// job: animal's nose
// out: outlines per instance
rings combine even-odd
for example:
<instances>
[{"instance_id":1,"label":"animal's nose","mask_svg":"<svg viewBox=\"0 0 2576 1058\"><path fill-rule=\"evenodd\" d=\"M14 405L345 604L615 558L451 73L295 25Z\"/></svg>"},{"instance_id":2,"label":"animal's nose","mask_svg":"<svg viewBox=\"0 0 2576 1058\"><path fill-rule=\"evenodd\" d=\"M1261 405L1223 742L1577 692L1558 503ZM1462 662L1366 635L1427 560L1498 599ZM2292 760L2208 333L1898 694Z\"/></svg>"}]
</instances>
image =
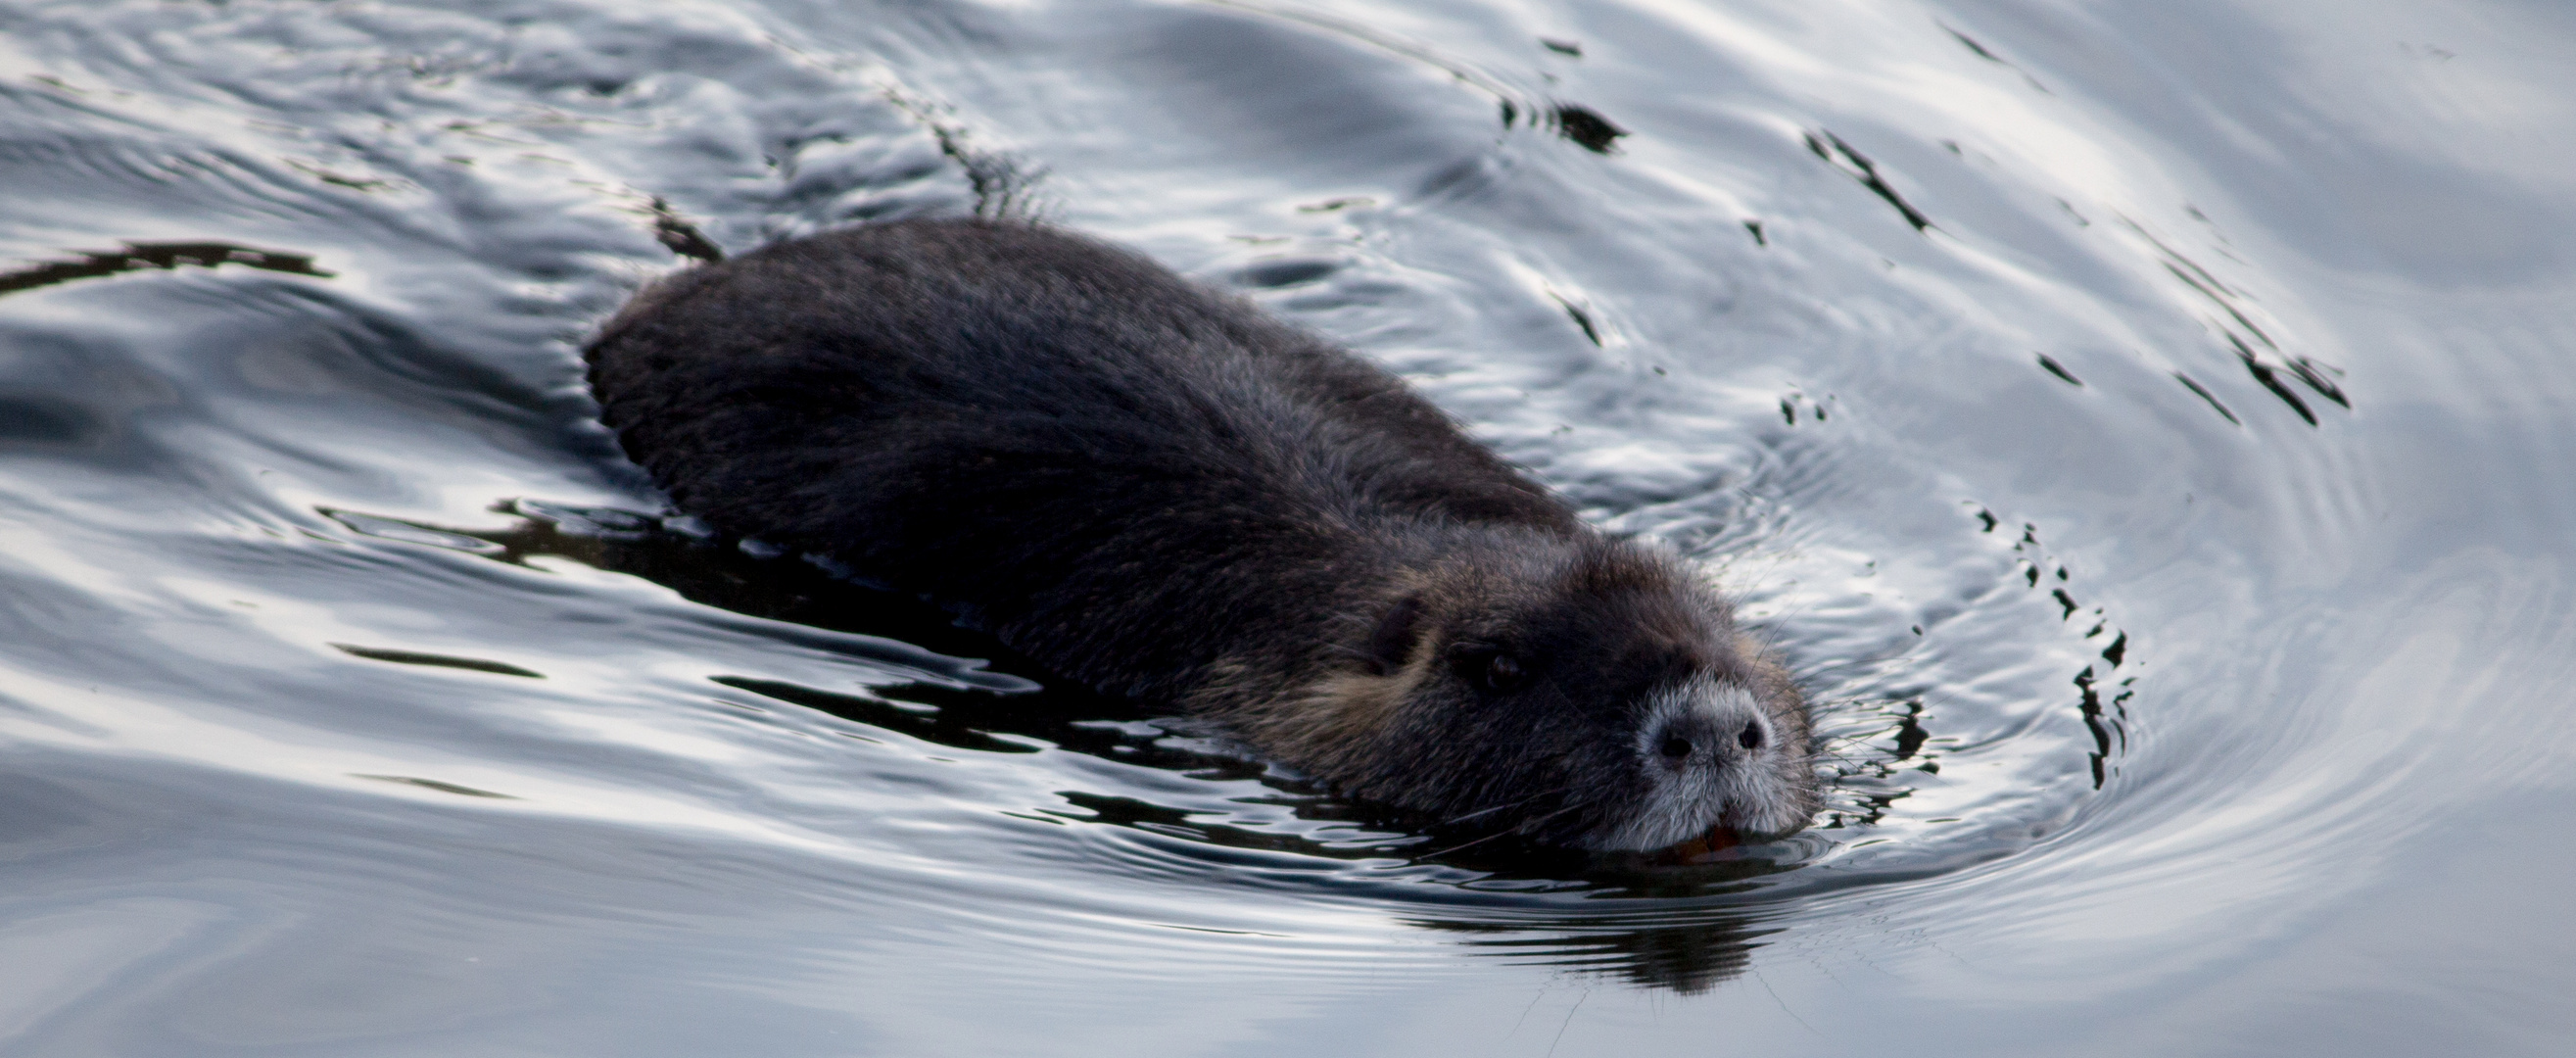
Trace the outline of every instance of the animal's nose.
<instances>
[{"instance_id":1,"label":"animal's nose","mask_svg":"<svg viewBox=\"0 0 2576 1058\"><path fill-rule=\"evenodd\" d=\"M1747 694L1723 691L1700 697L1663 718L1660 727L1650 732L1645 744L1669 766L1721 765L1754 757L1771 741L1771 732Z\"/></svg>"}]
</instances>

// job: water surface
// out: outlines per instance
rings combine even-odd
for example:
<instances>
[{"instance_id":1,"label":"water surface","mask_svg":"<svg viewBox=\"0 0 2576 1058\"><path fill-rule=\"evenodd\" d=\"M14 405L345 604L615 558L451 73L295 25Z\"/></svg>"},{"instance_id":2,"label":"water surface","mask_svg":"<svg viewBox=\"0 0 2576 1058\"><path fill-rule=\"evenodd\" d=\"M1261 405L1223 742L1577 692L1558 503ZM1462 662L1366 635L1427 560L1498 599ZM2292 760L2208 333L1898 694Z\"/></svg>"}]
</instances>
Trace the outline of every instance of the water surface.
<instances>
[{"instance_id":1,"label":"water surface","mask_svg":"<svg viewBox=\"0 0 2576 1058\"><path fill-rule=\"evenodd\" d=\"M2572 1034L2576 673L2576 414L2576 19L2548 4L1105 2L0 2L0 873L0 1034L10 1054L453 1054L1948 1053L2551 1054ZM1612 529L1658 535L1710 563L1818 700L1833 792L1808 833L1692 863L1579 857L1422 831L1125 703L1086 694L927 611L677 520L593 420L576 347L629 290L698 256L853 222L980 211L1025 212L1131 244L1389 364Z\"/></svg>"}]
</instances>

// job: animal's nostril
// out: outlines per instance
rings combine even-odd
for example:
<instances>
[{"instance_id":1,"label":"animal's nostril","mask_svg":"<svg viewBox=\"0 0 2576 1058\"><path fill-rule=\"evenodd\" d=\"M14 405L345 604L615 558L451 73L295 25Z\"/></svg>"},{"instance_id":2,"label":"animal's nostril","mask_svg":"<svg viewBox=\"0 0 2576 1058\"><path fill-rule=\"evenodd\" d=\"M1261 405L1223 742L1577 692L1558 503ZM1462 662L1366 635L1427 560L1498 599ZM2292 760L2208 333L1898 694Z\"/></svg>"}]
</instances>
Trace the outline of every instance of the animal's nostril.
<instances>
[{"instance_id":1,"label":"animal's nostril","mask_svg":"<svg viewBox=\"0 0 2576 1058\"><path fill-rule=\"evenodd\" d=\"M1694 750L1692 745L1687 739L1677 736L1666 738L1660 748L1661 752L1665 757L1677 760L1688 756Z\"/></svg>"},{"instance_id":2,"label":"animal's nostril","mask_svg":"<svg viewBox=\"0 0 2576 1058\"><path fill-rule=\"evenodd\" d=\"M1763 743L1763 734L1758 723L1748 723L1739 734L1737 740L1742 747L1748 750L1758 749Z\"/></svg>"}]
</instances>

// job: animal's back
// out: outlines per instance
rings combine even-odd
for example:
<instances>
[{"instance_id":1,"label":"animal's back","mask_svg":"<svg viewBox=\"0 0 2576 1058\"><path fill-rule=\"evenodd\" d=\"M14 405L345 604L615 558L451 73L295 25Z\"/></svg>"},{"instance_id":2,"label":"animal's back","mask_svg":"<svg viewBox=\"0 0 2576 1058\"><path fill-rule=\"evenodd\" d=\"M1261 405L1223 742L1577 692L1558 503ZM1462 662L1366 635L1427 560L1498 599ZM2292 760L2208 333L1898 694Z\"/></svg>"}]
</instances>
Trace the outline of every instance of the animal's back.
<instances>
[{"instance_id":1,"label":"animal's back","mask_svg":"<svg viewBox=\"0 0 2576 1058\"><path fill-rule=\"evenodd\" d=\"M612 322L590 349L594 390L627 449L688 509L725 529L832 556L897 587L939 595L971 620L1114 690L1153 693L1157 677L1206 663L1228 628L1252 626L1293 633L1305 617L1282 605L1330 611L1348 585L1387 561L1385 521L1497 524L1562 535L1580 531L1571 511L1477 444L1393 376L1119 249L1032 225L981 221L916 221L856 228L776 246L668 279ZM1085 614L1166 615L1105 622Z\"/></svg>"}]
</instances>

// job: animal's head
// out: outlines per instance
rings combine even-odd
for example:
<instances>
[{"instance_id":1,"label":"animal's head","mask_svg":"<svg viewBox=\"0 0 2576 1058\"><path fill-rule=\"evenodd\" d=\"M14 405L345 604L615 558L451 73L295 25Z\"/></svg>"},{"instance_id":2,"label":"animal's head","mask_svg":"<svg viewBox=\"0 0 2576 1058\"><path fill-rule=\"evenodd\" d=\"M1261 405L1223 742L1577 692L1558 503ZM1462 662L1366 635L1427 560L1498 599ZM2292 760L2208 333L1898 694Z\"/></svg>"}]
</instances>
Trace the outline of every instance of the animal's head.
<instances>
[{"instance_id":1,"label":"animal's head","mask_svg":"<svg viewBox=\"0 0 2576 1058\"><path fill-rule=\"evenodd\" d=\"M1280 754L1355 793L1454 820L1507 824L1536 838L1599 851L1665 848L1723 827L1747 837L1781 836L1806 826L1818 801L1806 704L1784 673L1736 629L1729 606L1686 563L1669 553L1630 543L1548 539L1543 546L1466 547L1411 575L1368 621L1344 663L1270 723Z\"/></svg>"}]
</instances>

